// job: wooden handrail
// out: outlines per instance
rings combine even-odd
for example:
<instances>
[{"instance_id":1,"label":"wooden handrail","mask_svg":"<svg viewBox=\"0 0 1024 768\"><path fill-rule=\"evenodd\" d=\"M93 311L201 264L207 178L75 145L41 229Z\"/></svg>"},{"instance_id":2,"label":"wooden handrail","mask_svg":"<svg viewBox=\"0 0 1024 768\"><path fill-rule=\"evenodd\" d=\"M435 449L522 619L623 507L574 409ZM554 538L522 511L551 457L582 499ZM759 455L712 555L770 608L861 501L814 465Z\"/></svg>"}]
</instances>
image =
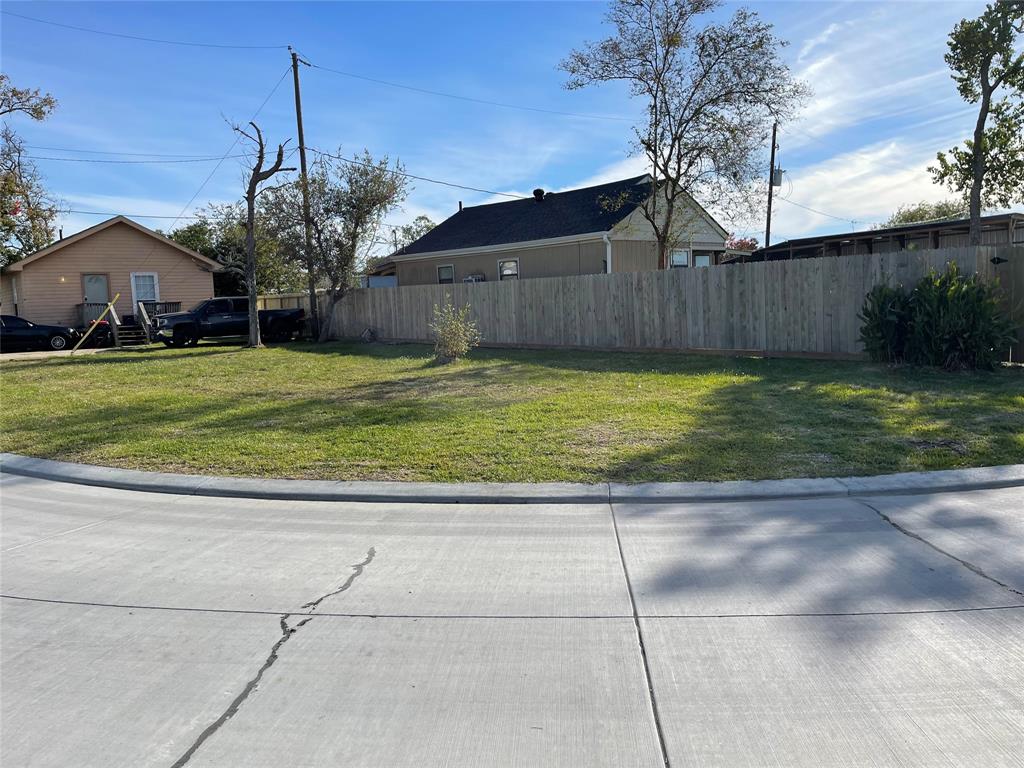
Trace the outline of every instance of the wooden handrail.
<instances>
[{"instance_id":1,"label":"wooden handrail","mask_svg":"<svg viewBox=\"0 0 1024 768\"><path fill-rule=\"evenodd\" d=\"M137 301L137 309L142 321L140 324L143 330L147 344L152 343L150 321L148 314L143 301Z\"/></svg>"}]
</instances>

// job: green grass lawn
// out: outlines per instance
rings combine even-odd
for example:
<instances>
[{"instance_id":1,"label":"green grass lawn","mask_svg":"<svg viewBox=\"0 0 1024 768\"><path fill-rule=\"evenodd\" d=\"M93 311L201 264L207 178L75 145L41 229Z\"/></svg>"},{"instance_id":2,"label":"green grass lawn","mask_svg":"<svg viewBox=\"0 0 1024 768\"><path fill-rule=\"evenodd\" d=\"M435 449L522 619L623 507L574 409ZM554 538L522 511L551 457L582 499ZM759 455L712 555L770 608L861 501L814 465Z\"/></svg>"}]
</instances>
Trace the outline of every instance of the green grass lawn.
<instances>
[{"instance_id":1,"label":"green grass lawn","mask_svg":"<svg viewBox=\"0 0 1024 768\"><path fill-rule=\"evenodd\" d=\"M469 361L436 367L428 347L297 343L257 351L226 345L202 345L194 349L118 351L72 358L3 362L0 368L0 448L35 456L152 470L305 478L459 481L666 481L747 479L869 474L1024 462L1024 368L982 374L953 374L859 363L590 352L477 350Z\"/></svg>"}]
</instances>

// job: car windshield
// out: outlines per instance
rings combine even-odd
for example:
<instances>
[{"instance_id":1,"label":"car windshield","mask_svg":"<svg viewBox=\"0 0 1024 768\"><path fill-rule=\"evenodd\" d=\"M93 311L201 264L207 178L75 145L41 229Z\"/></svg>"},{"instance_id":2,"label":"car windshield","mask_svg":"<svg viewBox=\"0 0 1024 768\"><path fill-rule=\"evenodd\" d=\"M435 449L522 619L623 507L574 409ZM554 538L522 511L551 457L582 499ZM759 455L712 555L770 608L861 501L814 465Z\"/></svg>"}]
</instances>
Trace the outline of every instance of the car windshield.
<instances>
[{"instance_id":1,"label":"car windshield","mask_svg":"<svg viewBox=\"0 0 1024 768\"><path fill-rule=\"evenodd\" d=\"M201 308L210 301L208 299L198 302L197 304L190 308L189 312L196 312L201 309Z\"/></svg>"}]
</instances>

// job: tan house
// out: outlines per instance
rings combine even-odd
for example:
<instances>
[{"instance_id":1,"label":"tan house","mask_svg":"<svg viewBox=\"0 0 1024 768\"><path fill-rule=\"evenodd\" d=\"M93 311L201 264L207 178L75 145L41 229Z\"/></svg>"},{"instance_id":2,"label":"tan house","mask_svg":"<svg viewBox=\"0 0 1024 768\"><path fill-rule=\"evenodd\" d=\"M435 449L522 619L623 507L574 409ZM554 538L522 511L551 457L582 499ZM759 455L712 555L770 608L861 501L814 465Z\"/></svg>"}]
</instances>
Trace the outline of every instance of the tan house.
<instances>
[{"instance_id":1,"label":"tan house","mask_svg":"<svg viewBox=\"0 0 1024 768\"><path fill-rule=\"evenodd\" d=\"M187 308L214 295L213 274L221 265L123 216L117 216L59 241L19 261L4 267L0 276L0 313L19 316L36 323L80 327L95 318L115 295L121 294L114 307L121 319L134 314L137 302L142 301L151 311L174 311Z\"/></svg>"},{"instance_id":2,"label":"tan house","mask_svg":"<svg viewBox=\"0 0 1024 768\"><path fill-rule=\"evenodd\" d=\"M656 239L640 208L651 192L651 176L644 175L601 185L555 193L535 189L533 198L463 208L410 245L392 255L386 265L396 273L398 286L438 283L472 282L603 273L648 271L658 269ZM729 234L693 200L679 216L678 247L671 252L671 267L702 267L721 263L729 252L725 244Z\"/></svg>"}]
</instances>

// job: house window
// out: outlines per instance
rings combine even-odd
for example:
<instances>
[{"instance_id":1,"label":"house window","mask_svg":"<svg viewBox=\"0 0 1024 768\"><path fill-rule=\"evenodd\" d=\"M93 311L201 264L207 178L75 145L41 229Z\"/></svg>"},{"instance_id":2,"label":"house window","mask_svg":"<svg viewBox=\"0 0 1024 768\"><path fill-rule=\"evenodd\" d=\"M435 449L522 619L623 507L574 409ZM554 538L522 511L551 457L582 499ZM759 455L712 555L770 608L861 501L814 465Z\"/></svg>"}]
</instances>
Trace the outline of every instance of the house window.
<instances>
[{"instance_id":1,"label":"house window","mask_svg":"<svg viewBox=\"0 0 1024 768\"><path fill-rule=\"evenodd\" d=\"M711 257L710 253L704 252L702 253L694 252L694 267L709 267L711 264Z\"/></svg>"},{"instance_id":2,"label":"house window","mask_svg":"<svg viewBox=\"0 0 1024 768\"><path fill-rule=\"evenodd\" d=\"M453 265L445 265L437 267L438 283L441 284L453 284L455 281L455 271Z\"/></svg>"},{"instance_id":3,"label":"house window","mask_svg":"<svg viewBox=\"0 0 1024 768\"><path fill-rule=\"evenodd\" d=\"M670 258L670 267L672 268L689 267L689 250L685 249L675 249L671 251Z\"/></svg>"},{"instance_id":4,"label":"house window","mask_svg":"<svg viewBox=\"0 0 1024 768\"><path fill-rule=\"evenodd\" d=\"M159 301L159 286L157 273L153 272L132 272L130 275L132 294L132 306L135 307L139 301L146 302L155 302Z\"/></svg>"},{"instance_id":5,"label":"house window","mask_svg":"<svg viewBox=\"0 0 1024 768\"><path fill-rule=\"evenodd\" d=\"M498 264L499 280L519 279L519 263L518 259L509 259L507 260L499 260Z\"/></svg>"}]
</instances>

